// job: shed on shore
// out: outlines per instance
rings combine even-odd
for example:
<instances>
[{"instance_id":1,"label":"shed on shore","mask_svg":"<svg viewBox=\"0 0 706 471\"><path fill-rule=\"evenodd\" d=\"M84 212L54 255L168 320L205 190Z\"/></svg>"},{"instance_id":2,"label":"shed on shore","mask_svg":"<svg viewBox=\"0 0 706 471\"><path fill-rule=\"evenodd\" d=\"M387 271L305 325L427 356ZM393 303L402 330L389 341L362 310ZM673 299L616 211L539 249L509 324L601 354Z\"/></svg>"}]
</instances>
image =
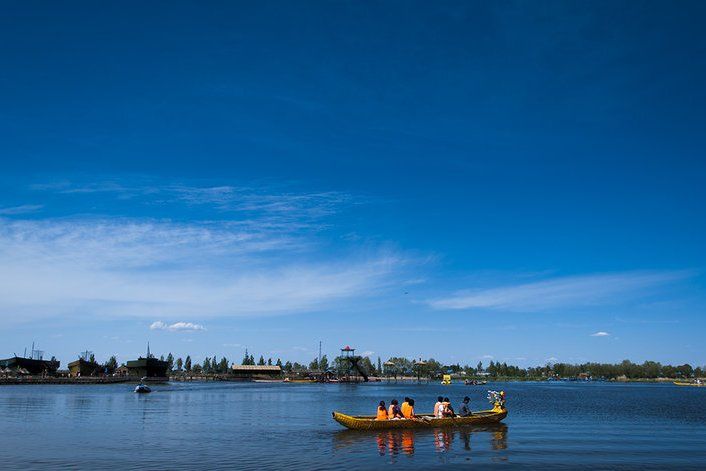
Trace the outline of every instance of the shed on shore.
<instances>
[{"instance_id":1,"label":"shed on shore","mask_svg":"<svg viewBox=\"0 0 706 471\"><path fill-rule=\"evenodd\" d=\"M102 376L104 373L104 369L99 363L93 362L81 358L68 364L69 374L71 377Z\"/></svg>"},{"instance_id":2,"label":"shed on shore","mask_svg":"<svg viewBox=\"0 0 706 471\"><path fill-rule=\"evenodd\" d=\"M261 377L268 378L273 378L281 376L282 370L280 366L274 365L232 365L231 371L231 375L240 378L249 379Z\"/></svg>"}]
</instances>

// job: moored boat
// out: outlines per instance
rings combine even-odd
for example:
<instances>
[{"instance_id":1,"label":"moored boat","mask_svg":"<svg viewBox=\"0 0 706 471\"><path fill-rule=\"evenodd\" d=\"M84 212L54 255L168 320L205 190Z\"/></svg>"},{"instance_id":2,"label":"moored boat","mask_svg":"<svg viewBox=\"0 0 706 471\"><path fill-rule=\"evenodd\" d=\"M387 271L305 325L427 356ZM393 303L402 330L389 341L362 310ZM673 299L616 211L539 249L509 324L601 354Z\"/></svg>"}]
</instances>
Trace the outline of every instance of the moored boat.
<instances>
[{"instance_id":1,"label":"moored boat","mask_svg":"<svg viewBox=\"0 0 706 471\"><path fill-rule=\"evenodd\" d=\"M288 383L303 384L307 384L316 383L317 381L313 379L295 379L285 378L282 382Z\"/></svg>"},{"instance_id":2,"label":"moored boat","mask_svg":"<svg viewBox=\"0 0 706 471\"><path fill-rule=\"evenodd\" d=\"M702 387L706 387L706 383L699 381L691 383L692 382L678 382L676 381L672 383L678 386L683 386Z\"/></svg>"},{"instance_id":3,"label":"moored boat","mask_svg":"<svg viewBox=\"0 0 706 471\"><path fill-rule=\"evenodd\" d=\"M145 379L147 378L142 378L139 384L135 387L134 392L140 394L150 393L151 392L151 388L150 388L144 384Z\"/></svg>"},{"instance_id":4,"label":"moored boat","mask_svg":"<svg viewBox=\"0 0 706 471\"><path fill-rule=\"evenodd\" d=\"M429 414L420 415L412 419L376 420L374 416L352 416L335 411L332 413L333 419L348 429L357 430L411 429L412 428L432 428L455 427L500 423L507 415L507 409L496 409L476 412L472 416L464 417L458 417L436 418Z\"/></svg>"},{"instance_id":5,"label":"moored boat","mask_svg":"<svg viewBox=\"0 0 706 471\"><path fill-rule=\"evenodd\" d=\"M135 387L134 392L137 393L142 394L149 393L151 392L151 388L143 384L140 384Z\"/></svg>"}]
</instances>

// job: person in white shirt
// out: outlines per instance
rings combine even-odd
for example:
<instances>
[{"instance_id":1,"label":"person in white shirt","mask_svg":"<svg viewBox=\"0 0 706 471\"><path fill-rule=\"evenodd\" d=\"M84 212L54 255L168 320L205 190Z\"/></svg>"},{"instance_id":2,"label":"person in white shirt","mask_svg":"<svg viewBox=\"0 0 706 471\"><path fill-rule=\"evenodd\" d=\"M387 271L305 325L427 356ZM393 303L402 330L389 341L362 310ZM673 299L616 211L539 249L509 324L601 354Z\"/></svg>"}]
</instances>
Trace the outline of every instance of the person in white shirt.
<instances>
[{"instance_id":1,"label":"person in white shirt","mask_svg":"<svg viewBox=\"0 0 706 471\"><path fill-rule=\"evenodd\" d=\"M441 417L440 413L440 409L442 405L443 400L443 396L437 396L437 401L434 406L434 411L433 413L434 417Z\"/></svg>"},{"instance_id":2,"label":"person in white shirt","mask_svg":"<svg viewBox=\"0 0 706 471\"><path fill-rule=\"evenodd\" d=\"M434 417L439 417L439 407L441 407L441 401L445 400L444 399L444 398L440 396L436 398L436 404L434 404Z\"/></svg>"}]
</instances>

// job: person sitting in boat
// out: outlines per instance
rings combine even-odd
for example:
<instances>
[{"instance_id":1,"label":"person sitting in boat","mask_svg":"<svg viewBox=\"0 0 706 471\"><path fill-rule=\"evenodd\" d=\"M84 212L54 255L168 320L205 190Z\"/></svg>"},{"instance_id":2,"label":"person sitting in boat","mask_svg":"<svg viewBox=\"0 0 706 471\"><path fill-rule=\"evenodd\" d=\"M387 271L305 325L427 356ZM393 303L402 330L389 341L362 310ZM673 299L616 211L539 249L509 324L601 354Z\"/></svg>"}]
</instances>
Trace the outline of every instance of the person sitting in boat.
<instances>
[{"instance_id":1,"label":"person sitting in boat","mask_svg":"<svg viewBox=\"0 0 706 471\"><path fill-rule=\"evenodd\" d=\"M404 417L406 416L406 412L409 406L410 397L405 397L403 402L401 405L400 409L403 416Z\"/></svg>"},{"instance_id":2,"label":"person sitting in boat","mask_svg":"<svg viewBox=\"0 0 706 471\"><path fill-rule=\"evenodd\" d=\"M439 397L439 406L436 413L436 414L433 415L437 418L442 418L447 416L446 413L446 409L450 404L448 400L448 398Z\"/></svg>"},{"instance_id":3,"label":"person sitting in boat","mask_svg":"<svg viewBox=\"0 0 706 471\"><path fill-rule=\"evenodd\" d=\"M442 416L445 417L454 417L455 413L451 405L451 403L448 397L447 397L443 399L442 406Z\"/></svg>"},{"instance_id":4,"label":"person sitting in boat","mask_svg":"<svg viewBox=\"0 0 706 471\"><path fill-rule=\"evenodd\" d=\"M407 399L404 404L403 402L402 409L402 411L404 418L410 419L415 418L414 407L414 399L408 398ZM406 405L408 407L405 407L405 403Z\"/></svg>"},{"instance_id":5,"label":"person sitting in boat","mask_svg":"<svg viewBox=\"0 0 706 471\"><path fill-rule=\"evenodd\" d=\"M436 411L434 415L435 418L443 418L444 416L444 410L445 406L443 402L443 396L438 403L438 407L434 406Z\"/></svg>"},{"instance_id":6,"label":"person sitting in boat","mask_svg":"<svg viewBox=\"0 0 706 471\"><path fill-rule=\"evenodd\" d=\"M472 415L472 412L469 406L470 398L467 396L465 396L459 410L459 416L463 417L467 417Z\"/></svg>"},{"instance_id":7,"label":"person sitting in boat","mask_svg":"<svg viewBox=\"0 0 706 471\"><path fill-rule=\"evenodd\" d=\"M441 396L437 396L437 401L434 406L433 416L436 417L441 417L440 412L439 412L441 405L442 407L443 397Z\"/></svg>"},{"instance_id":8,"label":"person sitting in boat","mask_svg":"<svg viewBox=\"0 0 706 471\"><path fill-rule=\"evenodd\" d=\"M376 420L388 420L388 414L386 406L384 401L380 401L377 411Z\"/></svg>"},{"instance_id":9,"label":"person sitting in boat","mask_svg":"<svg viewBox=\"0 0 706 471\"><path fill-rule=\"evenodd\" d=\"M388 414L388 419L392 420L396 419L400 419L404 418L397 400L393 399L389 407Z\"/></svg>"}]
</instances>

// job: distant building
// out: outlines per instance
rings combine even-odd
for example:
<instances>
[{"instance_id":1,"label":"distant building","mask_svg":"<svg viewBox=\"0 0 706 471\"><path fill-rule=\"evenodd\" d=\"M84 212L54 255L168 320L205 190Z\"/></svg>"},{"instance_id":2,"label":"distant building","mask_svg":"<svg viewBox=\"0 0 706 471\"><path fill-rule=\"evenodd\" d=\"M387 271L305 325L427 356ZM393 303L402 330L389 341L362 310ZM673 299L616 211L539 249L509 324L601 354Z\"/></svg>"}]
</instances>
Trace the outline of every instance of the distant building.
<instances>
[{"instance_id":1,"label":"distant building","mask_svg":"<svg viewBox=\"0 0 706 471\"><path fill-rule=\"evenodd\" d=\"M118 376L125 377L129 376L129 371L127 367L128 366L122 365L115 370L114 375L114 376Z\"/></svg>"},{"instance_id":2,"label":"distant building","mask_svg":"<svg viewBox=\"0 0 706 471\"><path fill-rule=\"evenodd\" d=\"M233 365L231 369L231 375L240 378L246 379L269 378L273 378L281 376L282 370L280 366L272 365Z\"/></svg>"},{"instance_id":3,"label":"distant building","mask_svg":"<svg viewBox=\"0 0 706 471\"><path fill-rule=\"evenodd\" d=\"M91 376L100 376L104 374L104 368L99 363L93 362L81 358L68 364L69 372L70 377L80 377Z\"/></svg>"},{"instance_id":4,"label":"distant building","mask_svg":"<svg viewBox=\"0 0 706 471\"><path fill-rule=\"evenodd\" d=\"M26 358L16 356L11 358L0 360L0 369L16 371L24 374L39 375L43 374L50 375L54 375L59 367L60 366L60 362L56 360L49 360Z\"/></svg>"},{"instance_id":5,"label":"distant building","mask_svg":"<svg viewBox=\"0 0 706 471\"><path fill-rule=\"evenodd\" d=\"M138 360L129 361L125 364L128 371L128 376L139 378L145 377L152 378L167 378L168 362L156 359L150 352L149 342L148 344L146 357L139 357Z\"/></svg>"},{"instance_id":6,"label":"distant building","mask_svg":"<svg viewBox=\"0 0 706 471\"><path fill-rule=\"evenodd\" d=\"M137 378L146 377L167 377L168 362L162 361L152 357L144 358L140 357L138 360L128 361L126 365L128 372L128 376Z\"/></svg>"}]
</instances>

